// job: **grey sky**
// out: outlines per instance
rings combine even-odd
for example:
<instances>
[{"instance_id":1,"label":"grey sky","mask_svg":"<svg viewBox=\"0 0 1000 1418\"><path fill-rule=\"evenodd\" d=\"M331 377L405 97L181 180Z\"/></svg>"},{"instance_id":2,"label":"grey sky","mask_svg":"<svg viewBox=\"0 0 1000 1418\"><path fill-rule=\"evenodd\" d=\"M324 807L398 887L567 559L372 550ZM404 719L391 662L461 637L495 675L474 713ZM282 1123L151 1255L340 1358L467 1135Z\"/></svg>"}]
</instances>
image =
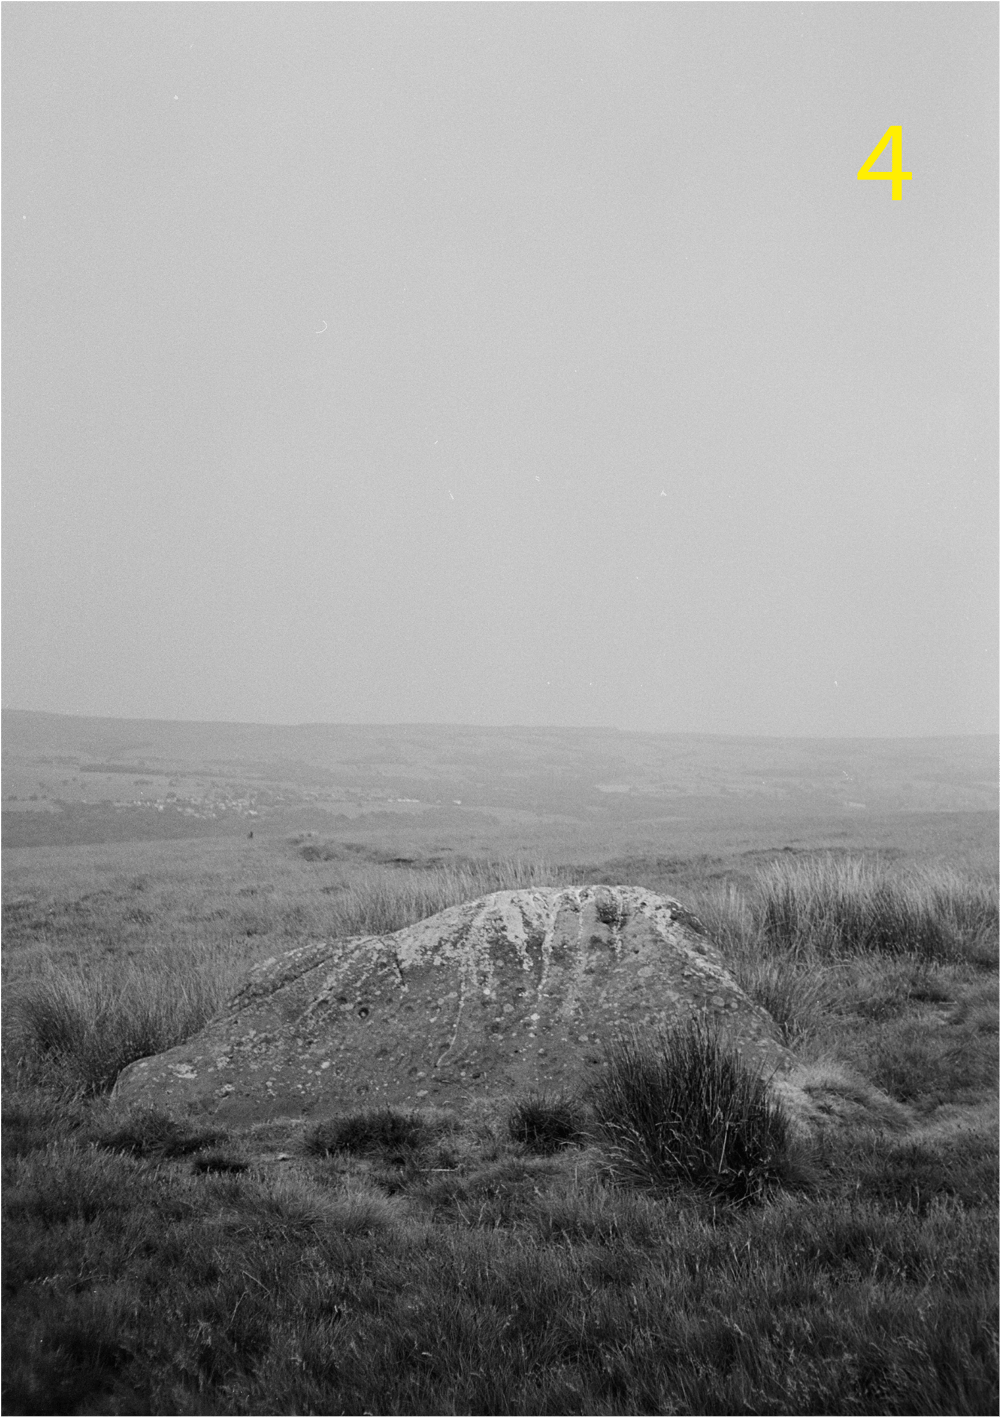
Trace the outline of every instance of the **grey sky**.
<instances>
[{"instance_id":1,"label":"grey sky","mask_svg":"<svg viewBox=\"0 0 1000 1418\"><path fill-rule=\"evenodd\" d=\"M991 732L996 726L997 218L996 4L306 5L81 3L4 5L4 703L17 708L159 718L591 725L665 731L837 735ZM903 125L904 195L855 174L890 123Z\"/></svg>"}]
</instances>

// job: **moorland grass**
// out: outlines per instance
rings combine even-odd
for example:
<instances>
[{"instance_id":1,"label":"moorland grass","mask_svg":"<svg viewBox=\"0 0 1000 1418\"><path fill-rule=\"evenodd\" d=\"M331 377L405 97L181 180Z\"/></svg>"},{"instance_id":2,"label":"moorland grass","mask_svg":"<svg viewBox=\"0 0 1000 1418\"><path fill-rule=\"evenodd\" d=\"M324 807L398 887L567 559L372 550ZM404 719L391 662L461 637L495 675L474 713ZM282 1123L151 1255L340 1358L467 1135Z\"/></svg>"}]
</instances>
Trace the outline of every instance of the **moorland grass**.
<instances>
[{"instance_id":1,"label":"moorland grass","mask_svg":"<svg viewBox=\"0 0 1000 1418\"><path fill-rule=\"evenodd\" d=\"M105 1412L442 1412L539 1413L752 1412L989 1413L994 1411L994 1178L985 1168L971 1181L969 1148L953 1162L947 1149L904 1148L872 1138L827 1174L821 1193L754 1208L707 1209L691 1199L608 1185L592 1149L572 1149L550 1158L524 1158L497 1137L498 1157L487 1163L473 1153L449 1175L416 1174L390 1198L360 1158L345 1172L302 1150L280 1175L258 1163L235 1175L198 1170L197 1160L163 1163L93 1146L80 1137L53 1143L9 1164L5 1198L8 1310L7 1413Z\"/></svg>"},{"instance_id":2,"label":"moorland grass","mask_svg":"<svg viewBox=\"0 0 1000 1418\"><path fill-rule=\"evenodd\" d=\"M826 856L775 861L758 872L751 901L752 919L770 945L780 947L786 957L846 954L900 954L923 960L991 960L998 924L997 884L964 879L953 872L925 868L918 872L898 873L861 858Z\"/></svg>"},{"instance_id":3,"label":"moorland grass","mask_svg":"<svg viewBox=\"0 0 1000 1418\"><path fill-rule=\"evenodd\" d=\"M87 1038L120 1018L107 1011L108 985L133 969L170 999L204 954L202 988L237 977L247 964L319 925L347 885L343 863L273 861L273 876L195 882L126 875L111 889L87 881L19 912L7 935L4 1134L5 1413L751 1413L991 1414L997 1411L996 1316L996 898L992 883L871 863L822 881L826 863L708 886L686 898L723 946L734 970L762 1001L770 1000L802 1061L801 1084L831 1110L817 1137L808 1192L781 1185L780 1153L754 1090L729 1116L757 1147L756 1206L713 1180L729 1163L712 1152L711 1117L725 1119L717 1057L690 1076L696 1102L685 1122L676 1082L659 1072L605 1110L613 1131L601 1139L583 1099L511 1099L509 1107L446 1119L424 1111L225 1131L123 1107L102 1092L115 1060L86 1072ZM702 1184L653 1186L615 1150L614 1127L635 1128L644 1117L673 1152L692 1137ZM76 986L88 963L104 984L78 996L68 1024L56 1009L30 1016L35 988L64 974ZM404 912L424 905L400 872L398 905ZM337 919L359 925L386 908L376 902ZM941 929L900 931L924 911ZM393 868L379 868L377 897L391 891ZM677 1040L651 1057L657 1069L680 1048ZM128 918L140 897L149 922ZM861 899L843 907L852 879Z\"/></svg>"},{"instance_id":4,"label":"moorland grass","mask_svg":"<svg viewBox=\"0 0 1000 1418\"><path fill-rule=\"evenodd\" d=\"M503 860L465 861L452 865L421 869L374 867L368 866L355 873L347 884L331 896L327 928L330 935L339 937L390 933L443 910L500 890L512 890L559 884L559 874L544 864L507 859Z\"/></svg>"},{"instance_id":5,"label":"moorland grass","mask_svg":"<svg viewBox=\"0 0 1000 1418\"><path fill-rule=\"evenodd\" d=\"M663 1190L691 1187L734 1203L756 1202L794 1176L796 1171L791 1126L781 1104L773 1098L763 1075L725 1043L697 1016L679 1028L652 1036L632 1034L613 1039L607 1047L607 1066L596 1085L593 1098L598 1134L611 1158L639 1184Z\"/></svg>"},{"instance_id":6,"label":"moorland grass","mask_svg":"<svg viewBox=\"0 0 1000 1418\"><path fill-rule=\"evenodd\" d=\"M154 1159L175 1159L189 1156L226 1139L226 1133L216 1128L186 1126L160 1108L137 1108L125 1114L113 1117L104 1129L97 1128L93 1135L98 1145L108 1149Z\"/></svg>"},{"instance_id":7,"label":"moorland grass","mask_svg":"<svg viewBox=\"0 0 1000 1418\"><path fill-rule=\"evenodd\" d=\"M164 1051L194 1034L219 1010L236 975L224 963L206 962L190 952L175 953L170 961L151 959L123 964L104 962L89 973L79 967L52 971L20 986L13 1029L21 1034L28 1057L57 1070L67 1084L78 1085L86 1092L108 1092L121 1070L136 1059Z\"/></svg>"}]
</instances>

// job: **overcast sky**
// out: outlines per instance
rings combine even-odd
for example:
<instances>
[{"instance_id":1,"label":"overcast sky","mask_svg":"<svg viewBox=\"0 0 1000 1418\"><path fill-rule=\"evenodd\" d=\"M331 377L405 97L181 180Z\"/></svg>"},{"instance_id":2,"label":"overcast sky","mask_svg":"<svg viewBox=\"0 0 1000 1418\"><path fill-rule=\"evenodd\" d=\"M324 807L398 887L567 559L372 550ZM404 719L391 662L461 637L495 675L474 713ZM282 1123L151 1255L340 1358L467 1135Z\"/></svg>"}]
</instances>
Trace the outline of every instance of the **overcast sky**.
<instances>
[{"instance_id":1,"label":"overcast sky","mask_svg":"<svg viewBox=\"0 0 1000 1418\"><path fill-rule=\"evenodd\" d=\"M4 705L69 713L193 719L563 725L744 734L910 735L996 730L997 239L996 4L24 4L4 5ZM903 196L855 174L890 124L902 124Z\"/></svg>"}]
</instances>

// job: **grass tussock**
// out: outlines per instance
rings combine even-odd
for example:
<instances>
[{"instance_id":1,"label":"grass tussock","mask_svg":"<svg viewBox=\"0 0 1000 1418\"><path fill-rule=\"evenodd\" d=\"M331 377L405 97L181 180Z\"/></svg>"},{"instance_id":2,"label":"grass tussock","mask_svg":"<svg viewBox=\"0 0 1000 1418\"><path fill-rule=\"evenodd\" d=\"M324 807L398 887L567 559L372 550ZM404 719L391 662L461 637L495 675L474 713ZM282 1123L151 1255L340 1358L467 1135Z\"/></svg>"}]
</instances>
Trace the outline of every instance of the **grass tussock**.
<instances>
[{"instance_id":1,"label":"grass tussock","mask_svg":"<svg viewBox=\"0 0 1000 1418\"><path fill-rule=\"evenodd\" d=\"M320 1123L310 1130L305 1139L306 1150L318 1155L328 1155L337 1151L358 1155L414 1149L429 1141L434 1132L416 1111L404 1112L387 1107L380 1109L364 1110Z\"/></svg>"},{"instance_id":2,"label":"grass tussock","mask_svg":"<svg viewBox=\"0 0 1000 1418\"><path fill-rule=\"evenodd\" d=\"M764 1078L697 1018L685 1026L655 1039L635 1035L618 1038L607 1048L607 1070L594 1091L594 1104L598 1131L612 1157L627 1174L652 1187L663 1189L691 1188L731 1202L757 1202L795 1174L790 1124L780 1103L771 1096Z\"/></svg>"},{"instance_id":3,"label":"grass tussock","mask_svg":"<svg viewBox=\"0 0 1000 1418\"><path fill-rule=\"evenodd\" d=\"M136 1156L157 1159L175 1159L191 1155L225 1140L227 1133L215 1128L199 1128L186 1126L162 1110L155 1108L136 1109L112 1119L104 1129L96 1132L96 1140L100 1146Z\"/></svg>"},{"instance_id":4,"label":"grass tussock","mask_svg":"<svg viewBox=\"0 0 1000 1418\"><path fill-rule=\"evenodd\" d=\"M523 1144L529 1151L542 1155L549 1155L564 1147L582 1142L587 1134L586 1117L580 1105L575 1099L562 1096L549 1098L544 1095L530 1095L516 1103L509 1112L507 1120L507 1132L512 1141Z\"/></svg>"},{"instance_id":5,"label":"grass tussock","mask_svg":"<svg viewBox=\"0 0 1000 1418\"><path fill-rule=\"evenodd\" d=\"M19 1058L33 1062L42 1072L57 1073L64 1083L92 1094L111 1090L120 1071L134 1060L164 1051L196 1033L221 1006L235 976L223 961L200 962L190 959L145 960L114 966L108 964L89 972L76 968L49 971L17 989L12 1011L10 1048L19 1047Z\"/></svg>"}]
</instances>

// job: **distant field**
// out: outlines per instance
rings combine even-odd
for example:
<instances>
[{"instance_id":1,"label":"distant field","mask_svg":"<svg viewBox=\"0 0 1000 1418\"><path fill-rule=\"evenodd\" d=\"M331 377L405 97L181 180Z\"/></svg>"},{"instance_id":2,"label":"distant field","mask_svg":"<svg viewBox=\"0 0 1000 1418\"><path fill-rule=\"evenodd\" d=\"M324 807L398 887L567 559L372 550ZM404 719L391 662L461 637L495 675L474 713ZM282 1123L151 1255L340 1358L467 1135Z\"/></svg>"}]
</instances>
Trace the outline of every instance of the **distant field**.
<instances>
[{"instance_id":1,"label":"distant field","mask_svg":"<svg viewBox=\"0 0 1000 1418\"><path fill-rule=\"evenodd\" d=\"M3 844L7 847L195 839L309 831L391 853L425 858L460 847L481 855L529 853L566 861L643 853L731 852L775 845L926 849L965 840L973 852L996 816L996 744L989 738L906 740L779 740L621 733L613 730L488 729L432 726L259 726L118 721L4 711Z\"/></svg>"}]
</instances>

